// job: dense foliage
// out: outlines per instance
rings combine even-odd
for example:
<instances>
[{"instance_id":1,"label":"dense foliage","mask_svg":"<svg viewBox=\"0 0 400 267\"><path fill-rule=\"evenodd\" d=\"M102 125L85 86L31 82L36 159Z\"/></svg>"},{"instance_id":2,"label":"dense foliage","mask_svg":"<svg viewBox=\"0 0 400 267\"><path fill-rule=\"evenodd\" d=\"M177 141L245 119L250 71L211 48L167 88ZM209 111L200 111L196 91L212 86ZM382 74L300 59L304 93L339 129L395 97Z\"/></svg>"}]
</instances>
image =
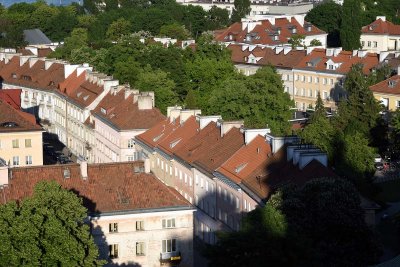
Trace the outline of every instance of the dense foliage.
<instances>
[{"instance_id":1,"label":"dense foliage","mask_svg":"<svg viewBox=\"0 0 400 267\"><path fill-rule=\"evenodd\" d=\"M242 229L238 232L220 234L217 244L205 251L211 266L289 266L367 266L377 262L381 252L381 248L373 233L364 221L364 212L360 206L360 196L352 184L342 179L324 179L311 180L302 187L293 187L285 188L273 195L264 208L258 208L251 212L243 220Z\"/></svg>"},{"instance_id":2,"label":"dense foliage","mask_svg":"<svg viewBox=\"0 0 400 267\"><path fill-rule=\"evenodd\" d=\"M82 201L73 193L63 189L55 182L41 182L36 185L33 196L24 200L21 203L11 202L0 206L0 225L1 229L0 236L0 266L101 266L104 262L98 260L98 249L94 243L89 231L89 226L84 223L84 220L87 216L87 211L82 205Z\"/></svg>"},{"instance_id":3,"label":"dense foliage","mask_svg":"<svg viewBox=\"0 0 400 267\"><path fill-rule=\"evenodd\" d=\"M332 47L338 47L342 46L346 49L359 48L359 31L361 27L369 24L375 20L377 16L386 16L387 20L400 25L400 18L399 14L400 6L400 1L394 0L345 0L343 6L337 4L332 1L327 1L318 5L308 12L306 19L307 20L328 33L328 45Z\"/></svg>"}]
</instances>

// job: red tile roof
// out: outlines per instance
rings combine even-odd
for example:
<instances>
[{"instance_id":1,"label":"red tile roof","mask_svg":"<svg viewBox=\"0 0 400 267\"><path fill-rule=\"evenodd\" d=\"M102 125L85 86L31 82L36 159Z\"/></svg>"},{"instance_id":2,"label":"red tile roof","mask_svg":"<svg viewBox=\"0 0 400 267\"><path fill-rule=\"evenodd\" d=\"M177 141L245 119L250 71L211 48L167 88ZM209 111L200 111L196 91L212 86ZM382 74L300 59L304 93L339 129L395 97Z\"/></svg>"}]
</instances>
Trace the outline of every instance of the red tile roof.
<instances>
[{"instance_id":1,"label":"red tile roof","mask_svg":"<svg viewBox=\"0 0 400 267\"><path fill-rule=\"evenodd\" d=\"M380 18L370 24L366 26L363 26L361 31L363 35L364 34L385 35L387 34L390 35L400 35L400 25L396 25L389 21L384 21Z\"/></svg>"},{"instance_id":2,"label":"red tile roof","mask_svg":"<svg viewBox=\"0 0 400 267\"><path fill-rule=\"evenodd\" d=\"M18 110L21 108L21 89L13 89L1 90L0 88L0 100L2 100L10 105L14 108Z\"/></svg>"},{"instance_id":3,"label":"red tile roof","mask_svg":"<svg viewBox=\"0 0 400 267\"><path fill-rule=\"evenodd\" d=\"M134 166L143 166L143 162L128 162L124 163L98 164L88 165L88 177L85 181L81 176L79 164L57 165L32 167L12 168L12 179L9 180L9 186L0 191L0 202L15 200L20 200L32 195L34 187L39 181L49 181L53 180L59 183L63 188L71 190L83 198L83 204L88 208L90 212L101 213L107 213L137 211L152 209L158 209L179 208L190 209L191 205L175 190L166 186L152 175L143 173L135 173ZM69 170L70 174L70 178L64 178L64 170Z\"/></svg>"},{"instance_id":4,"label":"red tile roof","mask_svg":"<svg viewBox=\"0 0 400 267\"><path fill-rule=\"evenodd\" d=\"M242 31L242 24L247 22L237 22L233 24L228 28L223 31L221 30L215 33L217 41L224 42L232 42L247 43L269 45L287 44L289 39L295 34L298 34L307 36L327 34L313 25L307 22L303 25L311 25L310 31L308 31L293 17L289 19L285 18L275 18L275 24L272 24L268 19L256 22L259 23L250 32L246 26ZM252 40L247 42L246 38L247 35L252 36ZM291 28L296 28L296 33L292 33ZM274 39L274 35L278 36L277 40ZM233 39L229 39L231 35Z\"/></svg>"},{"instance_id":5,"label":"red tile roof","mask_svg":"<svg viewBox=\"0 0 400 267\"><path fill-rule=\"evenodd\" d=\"M185 144L191 138L199 131L199 124L196 120L196 116L192 116L185 121L180 124L178 120L175 127L172 131L170 135L166 136L166 138L161 139L161 142L158 142L158 148L163 150L167 154L171 155Z\"/></svg>"},{"instance_id":6,"label":"red tile roof","mask_svg":"<svg viewBox=\"0 0 400 267\"><path fill-rule=\"evenodd\" d=\"M153 126L143 133L134 137L138 140L144 143L148 146L152 148L155 148L159 143L170 135L177 126L179 121L179 117L171 122L169 118L166 118L162 120L158 123Z\"/></svg>"},{"instance_id":7,"label":"red tile roof","mask_svg":"<svg viewBox=\"0 0 400 267\"><path fill-rule=\"evenodd\" d=\"M93 113L102 118L105 119L112 124L117 128L121 130L144 129L148 129L152 127L164 119L165 117L158 108L147 109L145 110L140 110L138 106L138 102L134 103L134 98L132 94L125 99L125 94L124 90L122 90L115 95L110 92L106 95L93 111ZM106 114L103 113L102 109L106 111Z\"/></svg>"},{"instance_id":8,"label":"red tile roof","mask_svg":"<svg viewBox=\"0 0 400 267\"><path fill-rule=\"evenodd\" d=\"M356 53L354 56L352 51L342 51L335 56L326 56L326 49L316 48L309 54L301 60L299 64L294 68L298 69L302 69L312 71L317 71L340 74L347 74L350 70L353 64L363 64L363 70L364 74L368 75L371 71L371 70L379 65L379 56L375 53L366 53L364 50L359 53L365 53L364 57L359 57ZM335 63L341 64L336 70L327 69L327 60L331 60Z\"/></svg>"},{"instance_id":9,"label":"red tile roof","mask_svg":"<svg viewBox=\"0 0 400 267\"><path fill-rule=\"evenodd\" d=\"M31 131L40 131L43 129L38 125L36 124L36 120L34 116L30 114L15 109L4 101L0 100L0 132L8 132ZM4 123L15 123L15 126L11 126L11 124L5 125L1 125Z\"/></svg>"},{"instance_id":10,"label":"red tile roof","mask_svg":"<svg viewBox=\"0 0 400 267\"><path fill-rule=\"evenodd\" d=\"M306 57L306 50L290 50L286 55L283 50L278 53L277 54L273 48L267 48L255 47L251 52L249 47L243 50L242 45L238 44L231 44L226 47L231 51L231 58L233 62L238 64L243 63L247 63L246 58L252 54L256 57L262 57L256 64L265 66L266 65L272 65L278 68L292 68L299 64L302 59Z\"/></svg>"},{"instance_id":11,"label":"red tile roof","mask_svg":"<svg viewBox=\"0 0 400 267\"><path fill-rule=\"evenodd\" d=\"M370 90L377 93L391 94L400 96L400 75L395 75L386 80L385 80L374 85L370 86Z\"/></svg>"}]
</instances>

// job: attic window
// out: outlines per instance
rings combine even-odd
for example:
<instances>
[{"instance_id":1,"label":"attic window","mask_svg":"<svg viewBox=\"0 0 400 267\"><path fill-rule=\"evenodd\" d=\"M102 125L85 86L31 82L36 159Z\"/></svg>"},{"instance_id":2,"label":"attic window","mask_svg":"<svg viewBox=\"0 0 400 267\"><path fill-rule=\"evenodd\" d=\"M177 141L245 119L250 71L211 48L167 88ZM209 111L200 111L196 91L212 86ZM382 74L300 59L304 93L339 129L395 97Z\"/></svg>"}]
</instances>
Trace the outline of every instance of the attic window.
<instances>
[{"instance_id":1,"label":"attic window","mask_svg":"<svg viewBox=\"0 0 400 267\"><path fill-rule=\"evenodd\" d=\"M305 27L305 29L307 32L311 32L312 28L313 27L309 24L308 23Z\"/></svg>"},{"instance_id":2,"label":"attic window","mask_svg":"<svg viewBox=\"0 0 400 267\"><path fill-rule=\"evenodd\" d=\"M18 127L18 124L15 122L10 121L8 122L1 123L1 126L5 128L9 128Z\"/></svg>"},{"instance_id":3,"label":"attic window","mask_svg":"<svg viewBox=\"0 0 400 267\"><path fill-rule=\"evenodd\" d=\"M370 24L369 29L371 32L374 28L374 26L372 25L371 26Z\"/></svg>"},{"instance_id":4,"label":"attic window","mask_svg":"<svg viewBox=\"0 0 400 267\"><path fill-rule=\"evenodd\" d=\"M85 101L90 97L88 96L86 96L82 99Z\"/></svg>"},{"instance_id":5,"label":"attic window","mask_svg":"<svg viewBox=\"0 0 400 267\"><path fill-rule=\"evenodd\" d=\"M154 138L153 137L153 142L157 142L163 135L165 133L161 133L161 134L157 136Z\"/></svg>"},{"instance_id":6,"label":"attic window","mask_svg":"<svg viewBox=\"0 0 400 267\"><path fill-rule=\"evenodd\" d=\"M108 113L106 111L106 109L102 108L101 108L101 112L104 114Z\"/></svg>"},{"instance_id":7,"label":"attic window","mask_svg":"<svg viewBox=\"0 0 400 267\"><path fill-rule=\"evenodd\" d=\"M312 62L307 62L307 66L309 67L313 67L314 66Z\"/></svg>"},{"instance_id":8,"label":"attic window","mask_svg":"<svg viewBox=\"0 0 400 267\"><path fill-rule=\"evenodd\" d=\"M396 81L392 80L389 80L388 83L389 87L393 88L396 84Z\"/></svg>"},{"instance_id":9,"label":"attic window","mask_svg":"<svg viewBox=\"0 0 400 267\"><path fill-rule=\"evenodd\" d=\"M66 179L70 178L70 170L68 169L64 169L63 174L64 178Z\"/></svg>"},{"instance_id":10,"label":"attic window","mask_svg":"<svg viewBox=\"0 0 400 267\"><path fill-rule=\"evenodd\" d=\"M80 97L82 94L82 92L78 92L77 95L77 97Z\"/></svg>"},{"instance_id":11,"label":"attic window","mask_svg":"<svg viewBox=\"0 0 400 267\"><path fill-rule=\"evenodd\" d=\"M279 37L278 35L274 35L273 38L274 41L277 41Z\"/></svg>"},{"instance_id":12,"label":"attic window","mask_svg":"<svg viewBox=\"0 0 400 267\"><path fill-rule=\"evenodd\" d=\"M13 73L11 74L12 78L16 79L17 77L16 73Z\"/></svg>"},{"instance_id":13,"label":"attic window","mask_svg":"<svg viewBox=\"0 0 400 267\"><path fill-rule=\"evenodd\" d=\"M24 75L22 77L23 80L27 80L28 81L32 80L30 76Z\"/></svg>"},{"instance_id":14,"label":"attic window","mask_svg":"<svg viewBox=\"0 0 400 267\"><path fill-rule=\"evenodd\" d=\"M235 173L238 173L246 167L248 163L244 163L242 164L241 164L235 168Z\"/></svg>"},{"instance_id":15,"label":"attic window","mask_svg":"<svg viewBox=\"0 0 400 267\"><path fill-rule=\"evenodd\" d=\"M181 138L179 139L174 141L170 143L170 148L174 148L181 140Z\"/></svg>"},{"instance_id":16,"label":"attic window","mask_svg":"<svg viewBox=\"0 0 400 267\"><path fill-rule=\"evenodd\" d=\"M292 28L292 33L295 34L297 33L297 29L296 28Z\"/></svg>"}]
</instances>

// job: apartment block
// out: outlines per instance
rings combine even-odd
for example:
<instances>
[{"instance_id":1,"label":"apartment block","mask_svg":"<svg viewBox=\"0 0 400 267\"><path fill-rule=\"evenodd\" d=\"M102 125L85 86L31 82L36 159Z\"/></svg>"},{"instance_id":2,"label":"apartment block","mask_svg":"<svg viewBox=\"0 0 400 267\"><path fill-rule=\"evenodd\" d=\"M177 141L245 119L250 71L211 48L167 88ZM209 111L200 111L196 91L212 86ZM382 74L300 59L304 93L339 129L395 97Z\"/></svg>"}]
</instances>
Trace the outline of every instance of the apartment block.
<instances>
[{"instance_id":1,"label":"apartment block","mask_svg":"<svg viewBox=\"0 0 400 267\"><path fill-rule=\"evenodd\" d=\"M7 52L0 52L0 74L2 78L1 89L21 89L21 107L35 116L47 131L57 135L59 140L75 155L86 159L90 162L115 162L131 160L135 160L137 156L133 142L135 135L143 132L164 118L160 111L154 107L154 92L140 92L131 88L127 85L119 85L119 81L107 75L93 71L92 67L86 65L73 65L59 60L40 58L36 56Z\"/></svg>"},{"instance_id":2,"label":"apartment block","mask_svg":"<svg viewBox=\"0 0 400 267\"><path fill-rule=\"evenodd\" d=\"M5 101L0 99L0 159L2 159L8 164L13 167L42 165L43 163L42 134L43 130L36 122L35 117L16 108L10 105Z\"/></svg>"},{"instance_id":3,"label":"apartment block","mask_svg":"<svg viewBox=\"0 0 400 267\"><path fill-rule=\"evenodd\" d=\"M151 174L144 173L144 162L135 162L100 164L89 164L82 162L78 164L73 164L33 167L9 168L3 164L0 168L1 203L13 200L20 200L31 195L35 184L41 181L49 181L54 180L66 189L78 192L88 210L88 220L91 225L91 233L99 248L100 258L108 260L106 266L125 265L137 265L150 267L157 266L181 266L188 267L193 266L193 219L194 207L175 190L166 186Z\"/></svg>"},{"instance_id":4,"label":"apartment block","mask_svg":"<svg viewBox=\"0 0 400 267\"><path fill-rule=\"evenodd\" d=\"M262 206L274 190L284 184L295 181L301 183L313 178L335 175L327 166L327 158L326 154L313 147L302 147L298 145L299 139L295 137L284 137L280 138L271 136L269 129L244 129L242 121L223 121L220 116L201 116L197 110L184 110L179 107L170 107L168 111L169 118L161 122L135 138L138 151L142 151L142 155L150 161L150 168L157 178L167 185L176 189L185 199L194 204L197 208L195 215L195 236L207 243L216 243L215 231L232 231L240 228L242 218L245 214L258 206ZM295 163L288 156L287 148L291 144L297 146Z\"/></svg>"}]
</instances>

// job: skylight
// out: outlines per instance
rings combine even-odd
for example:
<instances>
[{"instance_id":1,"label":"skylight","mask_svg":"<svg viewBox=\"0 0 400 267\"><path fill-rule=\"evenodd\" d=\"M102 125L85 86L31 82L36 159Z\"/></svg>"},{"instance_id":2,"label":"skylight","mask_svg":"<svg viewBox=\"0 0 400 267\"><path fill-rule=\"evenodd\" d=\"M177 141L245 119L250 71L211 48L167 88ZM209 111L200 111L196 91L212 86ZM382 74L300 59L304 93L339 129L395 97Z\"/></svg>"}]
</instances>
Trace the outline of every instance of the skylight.
<instances>
[{"instance_id":1,"label":"skylight","mask_svg":"<svg viewBox=\"0 0 400 267\"><path fill-rule=\"evenodd\" d=\"M235 168L235 173L238 173L246 167L248 163L243 163L239 165Z\"/></svg>"},{"instance_id":2,"label":"skylight","mask_svg":"<svg viewBox=\"0 0 400 267\"><path fill-rule=\"evenodd\" d=\"M174 148L182 139L180 137L179 139L174 141L170 143L170 148Z\"/></svg>"}]
</instances>

